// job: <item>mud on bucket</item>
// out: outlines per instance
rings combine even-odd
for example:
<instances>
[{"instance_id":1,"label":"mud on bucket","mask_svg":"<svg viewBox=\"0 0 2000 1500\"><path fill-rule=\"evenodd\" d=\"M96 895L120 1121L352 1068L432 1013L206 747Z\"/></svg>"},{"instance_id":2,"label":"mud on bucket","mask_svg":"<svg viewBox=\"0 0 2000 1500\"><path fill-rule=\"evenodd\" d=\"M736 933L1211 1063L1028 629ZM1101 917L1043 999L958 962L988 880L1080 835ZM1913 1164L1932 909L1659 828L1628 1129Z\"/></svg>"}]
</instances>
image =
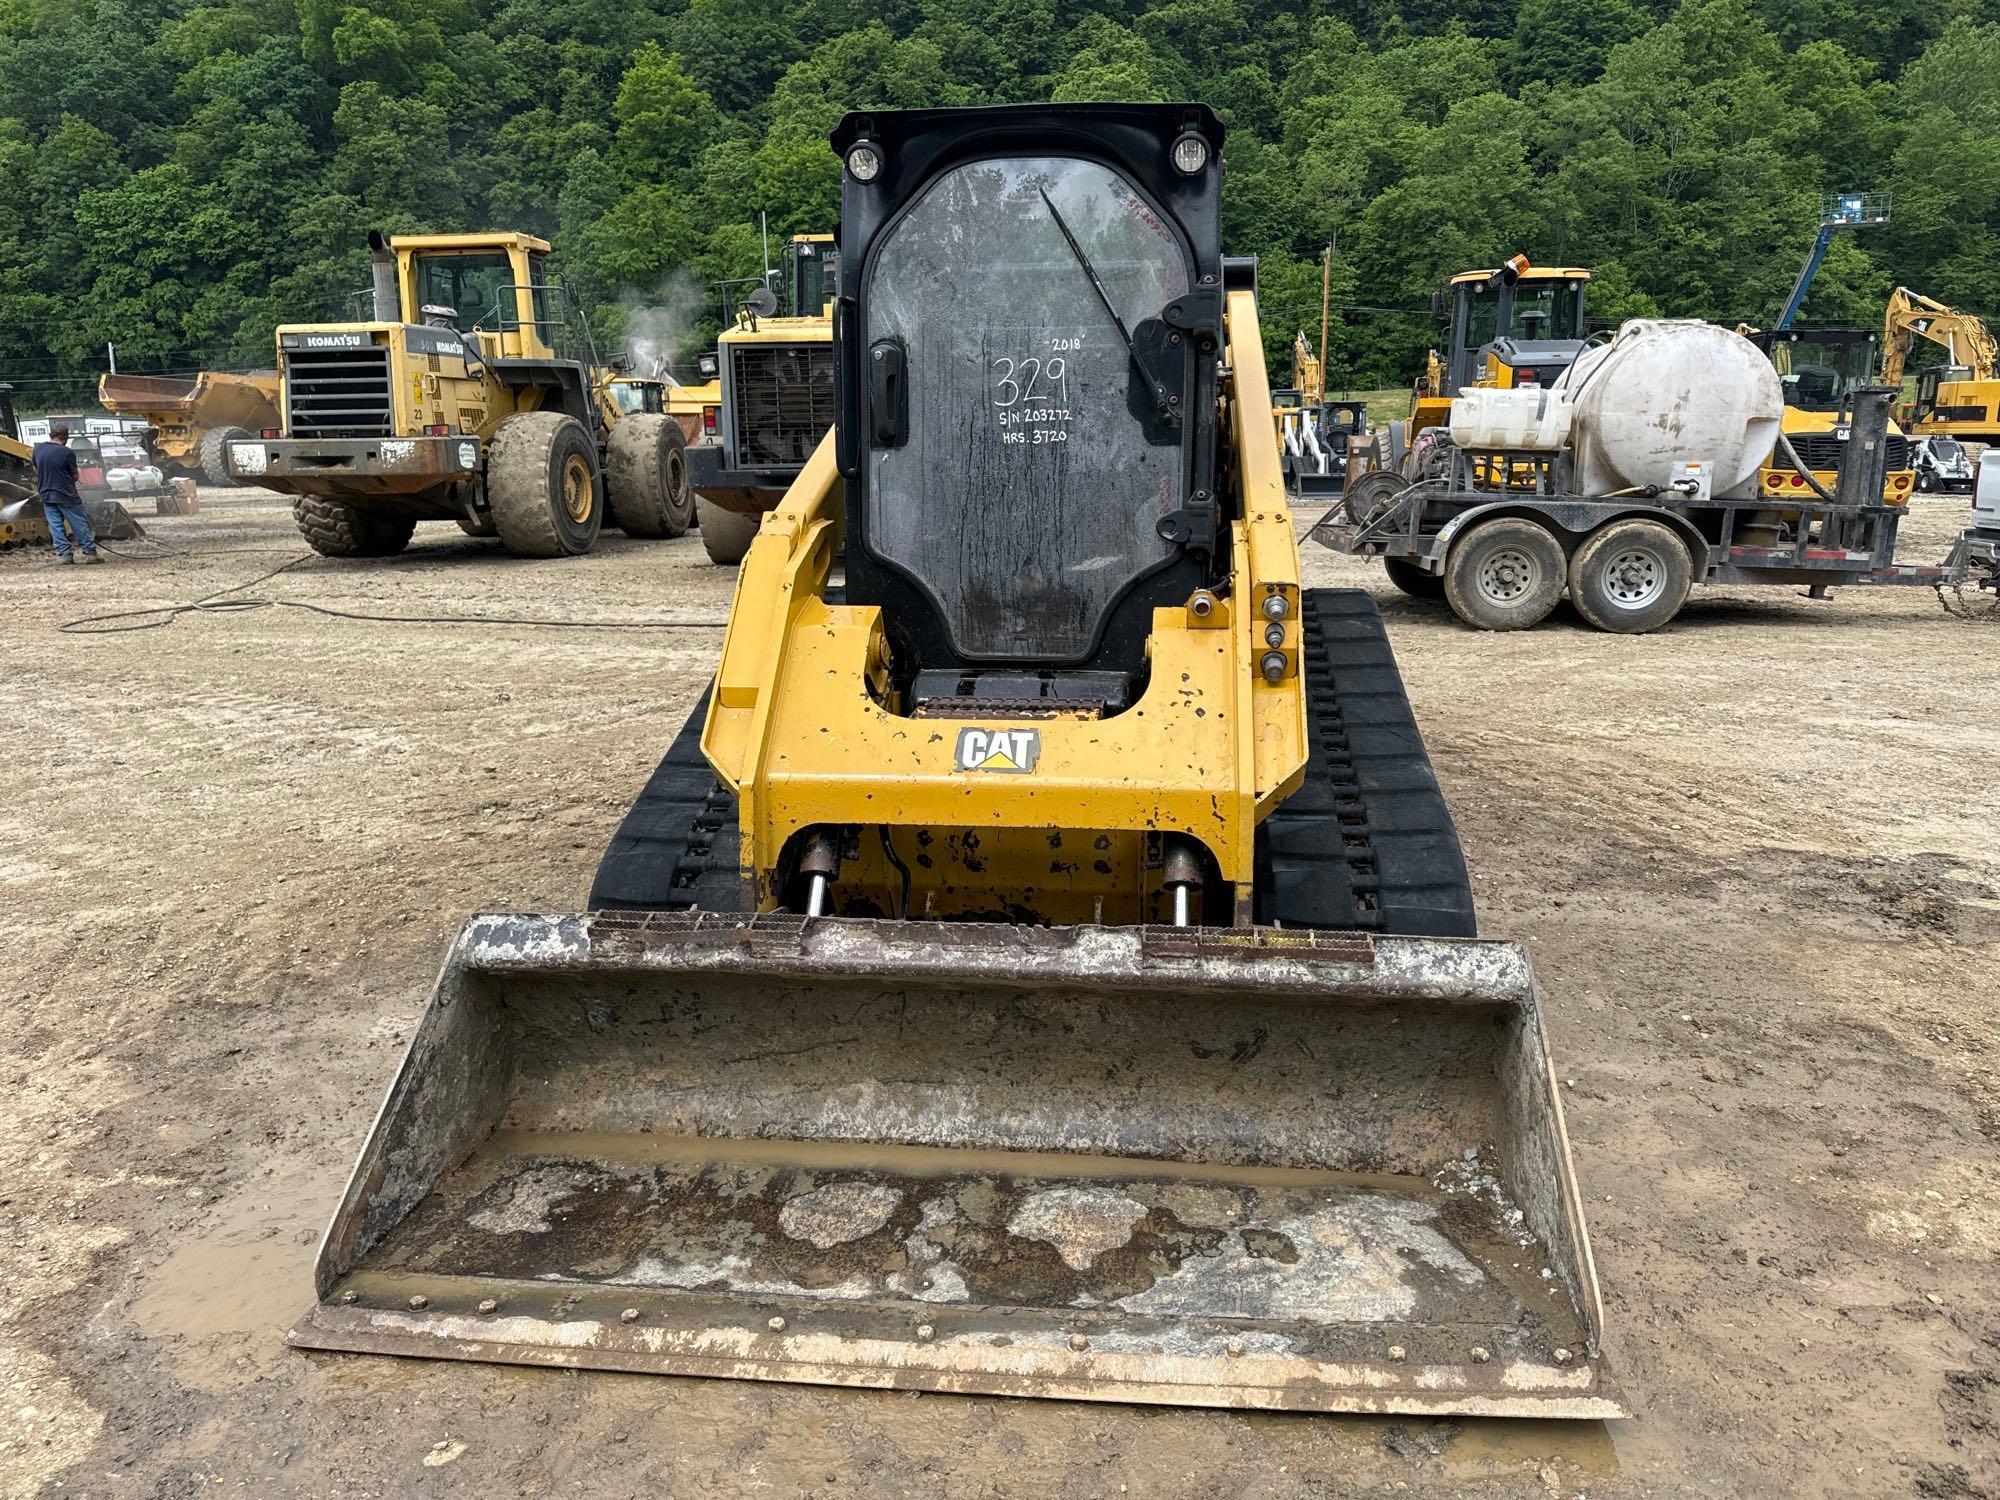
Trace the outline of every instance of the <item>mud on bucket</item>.
<instances>
[{"instance_id":1,"label":"mud on bucket","mask_svg":"<svg viewBox=\"0 0 2000 1500\"><path fill-rule=\"evenodd\" d=\"M1512 944L1266 931L1017 927L622 913L570 918L480 917L462 931L320 1251L315 1305L291 1335L309 1348L849 1385L1278 1409L1607 1418L1624 1412L1597 1350L1600 1310L1528 960Z\"/></svg>"}]
</instances>

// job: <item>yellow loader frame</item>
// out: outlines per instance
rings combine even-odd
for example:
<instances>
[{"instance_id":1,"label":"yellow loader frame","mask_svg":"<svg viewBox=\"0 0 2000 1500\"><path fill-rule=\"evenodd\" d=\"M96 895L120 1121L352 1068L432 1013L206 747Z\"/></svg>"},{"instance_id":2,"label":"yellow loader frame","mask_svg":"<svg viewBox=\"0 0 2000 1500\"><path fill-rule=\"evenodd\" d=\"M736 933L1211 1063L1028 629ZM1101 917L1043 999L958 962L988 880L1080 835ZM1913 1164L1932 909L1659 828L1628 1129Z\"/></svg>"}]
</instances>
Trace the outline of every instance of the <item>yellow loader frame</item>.
<instances>
[{"instance_id":1,"label":"yellow loader frame","mask_svg":"<svg viewBox=\"0 0 2000 1500\"><path fill-rule=\"evenodd\" d=\"M1199 592L1184 606L1153 611L1150 687L1134 706L1110 719L1062 713L1034 720L1040 752L1031 772L1004 775L961 768L957 749L964 721L904 717L889 690L888 641L880 608L826 603L824 596L843 523L844 496L830 434L763 525L742 566L702 743L710 762L737 794L748 909L771 910L781 903L775 879L790 841L808 828L832 824L973 832L983 900L1031 881L1040 908L1082 921L1146 921L1161 893L1147 858L1147 835L1184 834L1206 848L1235 892L1229 922L1250 924L1256 824L1300 784L1307 756L1297 545L1270 420L1271 399L1253 291L1232 291L1224 307L1229 419L1249 519L1234 523L1232 597ZM898 859L912 871L909 914L954 915L952 868L969 856L950 836L928 869L888 830L845 881L880 882L886 908L898 904L890 877ZM1088 858L1051 857L1051 842L1089 837ZM1281 641L1267 639L1266 599L1284 598ZM1287 659L1279 681L1267 682L1260 664L1275 649Z\"/></svg>"}]
</instances>

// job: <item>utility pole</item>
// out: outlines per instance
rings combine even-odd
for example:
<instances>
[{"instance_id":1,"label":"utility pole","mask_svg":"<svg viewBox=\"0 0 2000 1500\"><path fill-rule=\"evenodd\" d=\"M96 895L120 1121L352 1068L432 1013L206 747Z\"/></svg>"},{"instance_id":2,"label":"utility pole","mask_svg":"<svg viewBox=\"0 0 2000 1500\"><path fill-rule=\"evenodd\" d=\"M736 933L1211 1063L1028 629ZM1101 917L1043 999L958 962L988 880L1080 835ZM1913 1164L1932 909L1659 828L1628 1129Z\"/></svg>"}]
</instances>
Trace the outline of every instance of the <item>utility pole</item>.
<instances>
[{"instance_id":1,"label":"utility pole","mask_svg":"<svg viewBox=\"0 0 2000 1500\"><path fill-rule=\"evenodd\" d=\"M1322 263L1322 311L1319 346L1320 372L1318 400L1324 401L1328 366L1328 339L1330 323L1330 274L1334 248L1334 238L1330 235L1329 241L1323 252Z\"/></svg>"},{"instance_id":2,"label":"utility pole","mask_svg":"<svg viewBox=\"0 0 2000 1500\"><path fill-rule=\"evenodd\" d=\"M115 351L115 344L107 342L107 355L110 374L117 375L117 369Z\"/></svg>"}]
</instances>

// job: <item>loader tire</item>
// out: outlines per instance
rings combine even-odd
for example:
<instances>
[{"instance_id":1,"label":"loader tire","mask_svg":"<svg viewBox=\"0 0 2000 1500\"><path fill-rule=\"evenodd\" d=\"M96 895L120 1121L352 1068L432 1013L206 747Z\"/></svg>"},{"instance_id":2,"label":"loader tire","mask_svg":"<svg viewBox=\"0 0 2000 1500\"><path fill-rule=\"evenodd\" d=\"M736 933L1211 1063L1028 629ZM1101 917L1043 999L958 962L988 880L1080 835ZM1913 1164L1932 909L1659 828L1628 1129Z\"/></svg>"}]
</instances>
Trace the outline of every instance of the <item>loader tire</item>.
<instances>
[{"instance_id":1,"label":"loader tire","mask_svg":"<svg viewBox=\"0 0 2000 1500\"><path fill-rule=\"evenodd\" d=\"M593 437L581 423L556 410L518 413L502 422L488 451L486 481L488 503L498 535L509 551L524 556L550 558L588 553L600 534L603 521L603 484Z\"/></svg>"},{"instance_id":2,"label":"loader tire","mask_svg":"<svg viewBox=\"0 0 2000 1500\"><path fill-rule=\"evenodd\" d=\"M1302 673L1307 699L1308 758L1303 783L1258 828L1256 850L1256 920L1296 927L1408 935L1474 937L1476 925L1471 888L1458 838L1418 730L1376 605L1366 591L1318 588L1302 595Z\"/></svg>"},{"instance_id":3,"label":"loader tire","mask_svg":"<svg viewBox=\"0 0 2000 1500\"><path fill-rule=\"evenodd\" d=\"M202 482L219 487L238 487L241 483L229 469L229 443L249 439L250 433L243 429L231 426L213 429L204 435L198 447L198 465Z\"/></svg>"},{"instance_id":4,"label":"loader tire","mask_svg":"<svg viewBox=\"0 0 2000 1500\"><path fill-rule=\"evenodd\" d=\"M621 823L599 865L586 909L739 911L743 909L739 861L740 841L736 798L718 779L700 748L712 690L711 683Z\"/></svg>"},{"instance_id":5,"label":"loader tire","mask_svg":"<svg viewBox=\"0 0 2000 1500\"><path fill-rule=\"evenodd\" d=\"M495 536L497 532L491 513L489 512L471 518L461 513L454 518L461 531L470 537L481 538L489 538Z\"/></svg>"},{"instance_id":6,"label":"loader tire","mask_svg":"<svg viewBox=\"0 0 2000 1500\"><path fill-rule=\"evenodd\" d=\"M613 428L608 442L606 485L612 521L634 538L670 538L682 536L694 522L694 498L687 468L685 435L673 417L652 412L623 416Z\"/></svg>"},{"instance_id":7,"label":"loader tire","mask_svg":"<svg viewBox=\"0 0 2000 1500\"><path fill-rule=\"evenodd\" d=\"M1404 558L1388 557L1384 559L1385 570L1392 585L1404 594L1420 600L1437 601L1446 597L1443 578Z\"/></svg>"},{"instance_id":8,"label":"loader tire","mask_svg":"<svg viewBox=\"0 0 2000 1500\"><path fill-rule=\"evenodd\" d=\"M761 525L762 515L748 515L724 509L697 495L695 499L698 522L704 546L713 563L732 566L741 563Z\"/></svg>"},{"instance_id":9,"label":"loader tire","mask_svg":"<svg viewBox=\"0 0 2000 1500\"><path fill-rule=\"evenodd\" d=\"M402 552L414 534L415 518L392 511L368 509L318 497L296 496L291 504L297 527L316 553L330 557L386 557Z\"/></svg>"},{"instance_id":10,"label":"loader tire","mask_svg":"<svg viewBox=\"0 0 2000 1500\"><path fill-rule=\"evenodd\" d=\"M1683 607L1693 583L1693 562L1686 544L1672 530L1655 521L1633 518L1612 522L1589 536L1578 549L1568 569L1571 600L1578 613L1596 628L1615 633L1646 633L1666 625Z\"/></svg>"},{"instance_id":11,"label":"loader tire","mask_svg":"<svg viewBox=\"0 0 2000 1500\"><path fill-rule=\"evenodd\" d=\"M1445 597L1460 619L1475 628L1494 631L1525 630L1542 622L1561 598L1568 568L1562 547L1552 532L1535 522L1512 517L1480 521L1452 544L1444 570Z\"/></svg>"}]
</instances>

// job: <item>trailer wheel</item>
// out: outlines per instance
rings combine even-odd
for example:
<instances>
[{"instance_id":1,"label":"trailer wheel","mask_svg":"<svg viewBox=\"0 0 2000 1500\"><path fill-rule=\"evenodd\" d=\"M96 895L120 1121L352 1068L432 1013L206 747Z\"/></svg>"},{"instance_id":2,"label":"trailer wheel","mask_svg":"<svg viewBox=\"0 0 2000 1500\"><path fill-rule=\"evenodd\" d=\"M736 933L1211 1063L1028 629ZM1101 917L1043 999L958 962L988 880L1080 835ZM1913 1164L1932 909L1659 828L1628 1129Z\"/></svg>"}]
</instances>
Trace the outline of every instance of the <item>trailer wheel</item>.
<instances>
[{"instance_id":1,"label":"trailer wheel","mask_svg":"<svg viewBox=\"0 0 2000 1500\"><path fill-rule=\"evenodd\" d=\"M1693 583L1693 566L1687 547L1673 531L1656 521L1629 519L1608 524L1587 538L1571 562L1569 576L1571 600L1580 615L1597 628L1616 633L1644 633L1664 626L1681 610Z\"/></svg>"},{"instance_id":2,"label":"trailer wheel","mask_svg":"<svg viewBox=\"0 0 2000 1500\"><path fill-rule=\"evenodd\" d=\"M1536 522L1515 518L1499 518L1478 523L1452 545L1443 575L1445 598L1460 619L1476 628L1497 631L1530 629L1546 617L1561 597L1566 570L1563 549L1553 534Z\"/></svg>"},{"instance_id":3,"label":"trailer wheel","mask_svg":"<svg viewBox=\"0 0 2000 1500\"><path fill-rule=\"evenodd\" d=\"M695 501L699 527L704 546L712 562L722 565L735 565L741 562L760 528L762 517L726 510L697 495Z\"/></svg>"},{"instance_id":4,"label":"trailer wheel","mask_svg":"<svg viewBox=\"0 0 2000 1500\"><path fill-rule=\"evenodd\" d=\"M612 520L630 536L644 538L679 537L694 523L694 499L687 469L685 437L676 419L656 412L623 416L612 429L608 444L606 484Z\"/></svg>"},{"instance_id":5,"label":"trailer wheel","mask_svg":"<svg viewBox=\"0 0 2000 1500\"><path fill-rule=\"evenodd\" d=\"M198 466L204 483L220 487L237 487L241 483L229 469L229 443L249 439L250 435L245 429L233 426L213 429L203 436L198 449Z\"/></svg>"},{"instance_id":6,"label":"trailer wheel","mask_svg":"<svg viewBox=\"0 0 2000 1500\"><path fill-rule=\"evenodd\" d=\"M557 411L535 411L516 414L502 422L487 453L487 498L497 533L508 550L522 556L557 557L589 552L603 525L602 483L594 439L581 423Z\"/></svg>"},{"instance_id":7,"label":"trailer wheel","mask_svg":"<svg viewBox=\"0 0 2000 1500\"><path fill-rule=\"evenodd\" d=\"M1445 599L1446 592L1443 578L1404 558L1384 557L1384 564L1389 580L1399 591L1413 598L1429 601Z\"/></svg>"},{"instance_id":8,"label":"trailer wheel","mask_svg":"<svg viewBox=\"0 0 2000 1500\"><path fill-rule=\"evenodd\" d=\"M331 557L381 557L399 554L408 544L415 528L415 518L401 513L363 508L320 497L296 496L291 504L297 527L316 553Z\"/></svg>"}]
</instances>

